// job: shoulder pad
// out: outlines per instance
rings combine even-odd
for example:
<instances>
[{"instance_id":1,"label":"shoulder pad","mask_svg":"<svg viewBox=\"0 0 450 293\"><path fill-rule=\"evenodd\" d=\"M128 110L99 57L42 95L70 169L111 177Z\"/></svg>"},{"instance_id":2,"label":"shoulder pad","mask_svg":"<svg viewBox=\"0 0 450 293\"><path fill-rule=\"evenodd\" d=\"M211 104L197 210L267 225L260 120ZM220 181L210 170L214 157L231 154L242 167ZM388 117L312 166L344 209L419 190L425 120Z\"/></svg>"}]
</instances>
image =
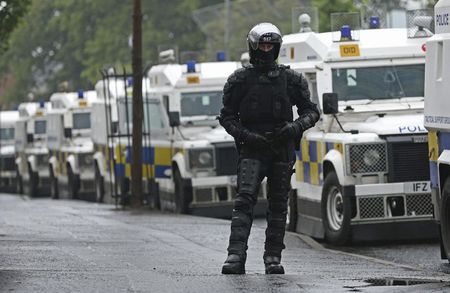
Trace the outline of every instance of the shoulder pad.
<instances>
[{"instance_id":1,"label":"shoulder pad","mask_svg":"<svg viewBox=\"0 0 450 293\"><path fill-rule=\"evenodd\" d=\"M290 67L289 65L279 64L278 63L278 68L282 70L286 70L291 68Z\"/></svg>"},{"instance_id":2,"label":"shoulder pad","mask_svg":"<svg viewBox=\"0 0 450 293\"><path fill-rule=\"evenodd\" d=\"M288 80L295 83L296 82L300 82L303 78L302 74L292 69L288 68L287 70L286 68L286 73L288 77Z\"/></svg>"},{"instance_id":3,"label":"shoulder pad","mask_svg":"<svg viewBox=\"0 0 450 293\"><path fill-rule=\"evenodd\" d=\"M247 70L250 68L243 67L245 68L240 68L234 71L228 78L228 82L231 83L235 83L244 82L247 75Z\"/></svg>"}]
</instances>

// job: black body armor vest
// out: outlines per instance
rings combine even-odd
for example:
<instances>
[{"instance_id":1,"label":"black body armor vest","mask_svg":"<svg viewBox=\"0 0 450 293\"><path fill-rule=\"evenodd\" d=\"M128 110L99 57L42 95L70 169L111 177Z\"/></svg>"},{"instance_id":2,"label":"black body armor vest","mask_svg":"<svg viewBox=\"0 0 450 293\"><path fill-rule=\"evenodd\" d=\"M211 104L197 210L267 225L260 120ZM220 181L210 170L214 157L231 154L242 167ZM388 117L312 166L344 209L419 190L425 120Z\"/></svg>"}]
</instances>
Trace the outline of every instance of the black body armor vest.
<instances>
[{"instance_id":1,"label":"black body armor vest","mask_svg":"<svg viewBox=\"0 0 450 293\"><path fill-rule=\"evenodd\" d=\"M247 68L248 72L245 80L245 84L247 89L246 93L241 101L239 109L240 119L243 126L252 131L260 133L272 132L277 127L284 124L284 122L293 122L292 104L287 93L287 75L284 67L278 66L274 70L267 72L261 72L253 68Z\"/></svg>"}]
</instances>

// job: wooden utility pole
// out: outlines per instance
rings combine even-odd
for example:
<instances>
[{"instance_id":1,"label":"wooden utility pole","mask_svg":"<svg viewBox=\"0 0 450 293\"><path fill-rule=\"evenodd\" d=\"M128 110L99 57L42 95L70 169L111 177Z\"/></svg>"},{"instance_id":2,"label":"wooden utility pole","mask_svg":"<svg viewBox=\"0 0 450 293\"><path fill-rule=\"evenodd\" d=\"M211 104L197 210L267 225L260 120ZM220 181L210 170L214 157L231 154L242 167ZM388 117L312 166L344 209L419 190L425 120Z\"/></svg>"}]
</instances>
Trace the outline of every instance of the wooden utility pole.
<instances>
[{"instance_id":1,"label":"wooden utility pole","mask_svg":"<svg viewBox=\"0 0 450 293\"><path fill-rule=\"evenodd\" d=\"M133 81L133 92L132 105L133 117L132 140L132 153L131 176L131 201L130 203L132 207L140 207L142 204L142 138L143 112L142 89L142 25L141 0L134 0L133 15L132 59Z\"/></svg>"}]
</instances>

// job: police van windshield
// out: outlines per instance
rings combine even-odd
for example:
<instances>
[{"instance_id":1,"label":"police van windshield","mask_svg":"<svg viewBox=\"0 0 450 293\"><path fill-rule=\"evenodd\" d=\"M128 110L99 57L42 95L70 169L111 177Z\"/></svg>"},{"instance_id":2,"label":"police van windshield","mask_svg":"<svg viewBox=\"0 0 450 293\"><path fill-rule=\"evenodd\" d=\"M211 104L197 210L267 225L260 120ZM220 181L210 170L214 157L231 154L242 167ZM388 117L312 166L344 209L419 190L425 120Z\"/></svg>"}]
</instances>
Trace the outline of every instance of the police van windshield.
<instances>
[{"instance_id":1,"label":"police van windshield","mask_svg":"<svg viewBox=\"0 0 450 293\"><path fill-rule=\"evenodd\" d=\"M39 120L34 122L34 134L45 134L46 132L46 121L44 120Z\"/></svg>"},{"instance_id":2,"label":"police van windshield","mask_svg":"<svg viewBox=\"0 0 450 293\"><path fill-rule=\"evenodd\" d=\"M181 116L185 117L196 116L215 116L219 114L222 106L222 91L217 91L215 92L206 92L184 93L181 94Z\"/></svg>"},{"instance_id":3,"label":"police van windshield","mask_svg":"<svg viewBox=\"0 0 450 293\"><path fill-rule=\"evenodd\" d=\"M143 125L143 129L145 133L149 129L161 129L165 127L164 119L163 118L163 114L160 108L160 104L152 101L144 100L143 105L144 118ZM133 119L133 112L132 110L133 106L131 101L128 101L128 106L124 100L119 100L119 118L121 131L126 133L128 125L131 130Z\"/></svg>"},{"instance_id":4,"label":"police van windshield","mask_svg":"<svg viewBox=\"0 0 450 293\"><path fill-rule=\"evenodd\" d=\"M10 140L14 139L14 128L1 128L0 131L0 140Z\"/></svg>"},{"instance_id":5,"label":"police van windshield","mask_svg":"<svg viewBox=\"0 0 450 293\"><path fill-rule=\"evenodd\" d=\"M333 92L337 93L340 100L344 101L359 100L364 100L395 99L409 97L424 97L424 72L425 68L424 64L416 64L414 65L386 66L376 67L337 68L332 70L332 74Z\"/></svg>"},{"instance_id":6,"label":"police van windshield","mask_svg":"<svg viewBox=\"0 0 450 293\"><path fill-rule=\"evenodd\" d=\"M74 130L89 129L91 128L90 113L91 112L86 112L84 113L74 113L73 116L73 128Z\"/></svg>"}]
</instances>

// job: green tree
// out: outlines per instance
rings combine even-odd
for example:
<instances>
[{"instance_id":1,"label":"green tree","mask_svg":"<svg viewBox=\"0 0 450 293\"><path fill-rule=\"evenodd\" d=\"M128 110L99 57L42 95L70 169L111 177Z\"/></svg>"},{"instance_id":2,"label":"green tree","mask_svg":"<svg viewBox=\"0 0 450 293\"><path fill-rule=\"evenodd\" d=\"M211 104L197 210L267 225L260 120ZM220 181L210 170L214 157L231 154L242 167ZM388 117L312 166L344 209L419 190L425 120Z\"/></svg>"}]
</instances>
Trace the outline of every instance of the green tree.
<instances>
[{"instance_id":1,"label":"green tree","mask_svg":"<svg viewBox=\"0 0 450 293\"><path fill-rule=\"evenodd\" d=\"M355 12L356 10L352 0L312 0L312 5L318 8L319 14L319 32L325 32L330 31L331 27L331 23L330 18L331 13L346 12Z\"/></svg>"},{"instance_id":2,"label":"green tree","mask_svg":"<svg viewBox=\"0 0 450 293\"><path fill-rule=\"evenodd\" d=\"M8 40L10 35L18 24L22 16L26 13L30 0L4 0L0 2L0 49L5 50L8 46Z\"/></svg>"}]
</instances>

